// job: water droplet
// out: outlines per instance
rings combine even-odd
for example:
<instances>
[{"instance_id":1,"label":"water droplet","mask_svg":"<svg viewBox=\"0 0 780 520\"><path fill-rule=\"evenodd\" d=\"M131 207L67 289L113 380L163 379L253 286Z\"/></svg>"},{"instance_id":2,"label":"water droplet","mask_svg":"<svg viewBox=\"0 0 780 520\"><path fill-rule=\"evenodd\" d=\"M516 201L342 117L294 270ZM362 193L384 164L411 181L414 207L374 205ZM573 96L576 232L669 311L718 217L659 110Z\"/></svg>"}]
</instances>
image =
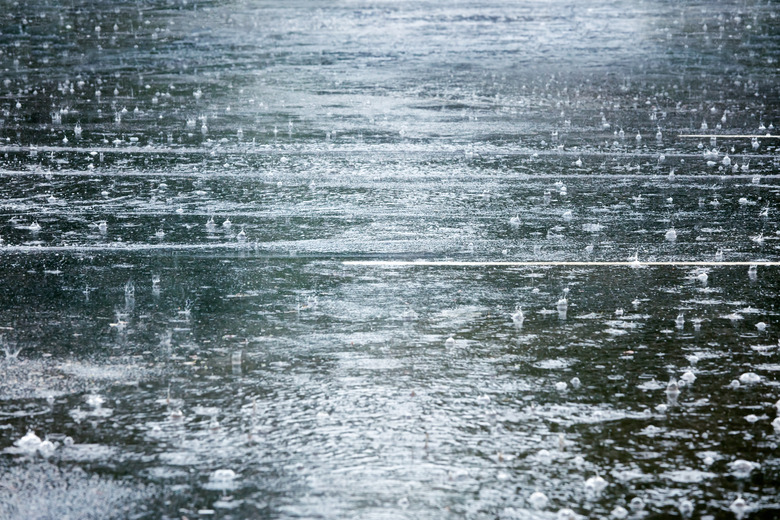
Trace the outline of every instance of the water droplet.
<instances>
[{"instance_id":1,"label":"water droplet","mask_svg":"<svg viewBox=\"0 0 780 520\"><path fill-rule=\"evenodd\" d=\"M539 510L543 509L547 506L548 502L548 498L544 493L537 491L533 492L528 499L529 504L535 509Z\"/></svg>"}]
</instances>

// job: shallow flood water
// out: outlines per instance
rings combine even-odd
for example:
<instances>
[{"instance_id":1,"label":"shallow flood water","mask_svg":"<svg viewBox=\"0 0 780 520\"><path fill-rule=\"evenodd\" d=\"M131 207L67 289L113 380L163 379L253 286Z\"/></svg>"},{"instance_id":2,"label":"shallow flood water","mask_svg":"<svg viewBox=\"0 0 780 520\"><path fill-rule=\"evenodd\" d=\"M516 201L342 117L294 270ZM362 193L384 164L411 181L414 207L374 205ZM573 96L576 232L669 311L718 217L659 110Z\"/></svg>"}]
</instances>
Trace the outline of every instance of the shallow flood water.
<instances>
[{"instance_id":1,"label":"shallow flood water","mask_svg":"<svg viewBox=\"0 0 780 520\"><path fill-rule=\"evenodd\" d=\"M486 2L475 5L416 2L289 3L152 0L126 2L12 3L0 23L0 335L0 518L735 518L773 518L780 514L780 365L777 316L780 293L777 58L780 45L780 11L774 2Z\"/></svg>"}]
</instances>

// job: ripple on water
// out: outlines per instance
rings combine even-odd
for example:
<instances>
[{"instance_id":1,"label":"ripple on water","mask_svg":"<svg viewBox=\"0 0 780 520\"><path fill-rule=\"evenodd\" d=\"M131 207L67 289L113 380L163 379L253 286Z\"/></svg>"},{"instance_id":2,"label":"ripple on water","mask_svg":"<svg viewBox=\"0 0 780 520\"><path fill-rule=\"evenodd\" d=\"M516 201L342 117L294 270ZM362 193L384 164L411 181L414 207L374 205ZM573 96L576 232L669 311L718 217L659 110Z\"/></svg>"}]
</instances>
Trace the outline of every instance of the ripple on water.
<instances>
[{"instance_id":1,"label":"ripple on water","mask_svg":"<svg viewBox=\"0 0 780 520\"><path fill-rule=\"evenodd\" d=\"M748 132L777 111L772 81L780 36L772 2L722 2L698 9L699 2L403 2L403 10L376 8L375 2L310 10L316 3L174 2L176 9L154 9L155 2L111 2L116 20L107 21L97 2L32 2L8 3L0 50L5 99L0 164L2 282L0 328L26 341L22 358L54 347L79 361L18 361L0 366L1 438L8 446L28 431L62 430L84 443L58 447L48 456L63 467L46 471L30 450L1 458L0 518L103 518L107 516L275 518L623 518L632 493L647 503L646 517L676 515L683 499L701 516L723 517L740 489L752 508L775 507L778 438L769 425L778 377L773 320L779 278L775 267L697 269L638 264L645 260L707 260L721 248L729 259L775 258L776 213L757 214L778 195L776 150L773 143L719 137L706 158L681 134L706 119ZM340 260L360 258L624 260L635 252L639 269L605 266L376 268L341 265ZM697 380L680 390L680 404L665 403L665 381L695 366ZM133 305L107 330L129 278L136 280ZM762 183L729 172L721 150L733 147L729 161L748 163ZM157 507L137 482L152 481L165 494ZM756 373L737 392L721 388L744 372ZM696 74L669 74L669 63L696 63ZM150 51L178 71L143 66ZM527 313L522 328L512 326L511 313L520 304ZM570 286L568 319L554 304ZM106 359L106 355L145 350L144 358ZM93 391L104 394L111 408L77 394ZM100 467L101 478L76 473L73 466ZM523 67L508 66L525 40ZM58 142L41 151L16 143ZM646 138L663 125L663 144ZM675 330L674 316L685 310L685 324ZM662 238L669 228L677 229L674 244ZM198 303L182 315L184 297ZM655 30L635 30L647 17ZM105 79L102 101L91 95ZM762 463L749 471L741 458ZM36 217L43 228L25 229ZM165 369L144 363L159 358Z\"/></svg>"},{"instance_id":2,"label":"ripple on water","mask_svg":"<svg viewBox=\"0 0 780 520\"><path fill-rule=\"evenodd\" d=\"M629 419L645 419L646 415L644 413L618 409L614 408L607 404L599 405L591 405L580 403L570 403L566 404L548 404L539 406L534 409L534 415L562 425L569 426L579 424L592 424L605 423Z\"/></svg>"},{"instance_id":3,"label":"ripple on water","mask_svg":"<svg viewBox=\"0 0 780 520\"><path fill-rule=\"evenodd\" d=\"M59 460L75 462L95 462L102 461L115 463L121 461L120 450L116 447L92 443L85 443L81 444L77 443L70 446L64 446L58 450Z\"/></svg>"},{"instance_id":4,"label":"ripple on water","mask_svg":"<svg viewBox=\"0 0 780 520\"><path fill-rule=\"evenodd\" d=\"M637 389L644 391L652 391L664 389L667 387L667 384L658 381L654 379L644 382L637 385Z\"/></svg>"},{"instance_id":5,"label":"ripple on water","mask_svg":"<svg viewBox=\"0 0 780 520\"><path fill-rule=\"evenodd\" d=\"M25 520L35 518L69 518L98 519L127 518L129 514L136 514L142 512L146 503L155 496L153 488L89 474L79 468L60 468L52 464L37 462L29 462L23 466L10 467L3 472L3 484L0 488L0 518L7 520Z\"/></svg>"},{"instance_id":6,"label":"ripple on water","mask_svg":"<svg viewBox=\"0 0 780 520\"><path fill-rule=\"evenodd\" d=\"M716 478L718 475L714 473L710 472L692 469L681 469L679 470L668 471L661 474L660 477L670 480L677 483L700 483L706 480Z\"/></svg>"},{"instance_id":7,"label":"ripple on water","mask_svg":"<svg viewBox=\"0 0 780 520\"><path fill-rule=\"evenodd\" d=\"M558 358L554 359L547 359L535 362L534 366L538 368L550 370L559 370L566 369L578 363L578 360L573 359L569 358Z\"/></svg>"},{"instance_id":8,"label":"ripple on water","mask_svg":"<svg viewBox=\"0 0 780 520\"><path fill-rule=\"evenodd\" d=\"M161 374L161 368L133 364L107 363L91 363L84 361L76 361L58 362L51 359L37 360L22 359L10 361L0 360L0 372L4 377L0 378L0 399L32 398L37 399L54 397L91 390L97 386L116 385L133 385Z\"/></svg>"}]
</instances>

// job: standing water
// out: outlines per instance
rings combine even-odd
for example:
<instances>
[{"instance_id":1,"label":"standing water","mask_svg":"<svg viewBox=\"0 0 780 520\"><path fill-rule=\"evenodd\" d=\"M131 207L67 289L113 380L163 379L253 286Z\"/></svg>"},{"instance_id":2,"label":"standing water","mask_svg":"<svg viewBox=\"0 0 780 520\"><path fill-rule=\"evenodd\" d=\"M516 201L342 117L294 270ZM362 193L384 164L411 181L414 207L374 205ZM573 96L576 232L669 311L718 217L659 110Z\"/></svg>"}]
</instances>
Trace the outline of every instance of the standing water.
<instances>
[{"instance_id":1,"label":"standing water","mask_svg":"<svg viewBox=\"0 0 780 520\"><path fill-rule=\"evenodd\" d=\"M356 3L172 0L30 1L5 4L0 29L0 257L0 518L501 518L776 518L780 513L780 321L780 178L778 168L780 10L774 1L540 1Z\"/></svg>"}]
</instances>

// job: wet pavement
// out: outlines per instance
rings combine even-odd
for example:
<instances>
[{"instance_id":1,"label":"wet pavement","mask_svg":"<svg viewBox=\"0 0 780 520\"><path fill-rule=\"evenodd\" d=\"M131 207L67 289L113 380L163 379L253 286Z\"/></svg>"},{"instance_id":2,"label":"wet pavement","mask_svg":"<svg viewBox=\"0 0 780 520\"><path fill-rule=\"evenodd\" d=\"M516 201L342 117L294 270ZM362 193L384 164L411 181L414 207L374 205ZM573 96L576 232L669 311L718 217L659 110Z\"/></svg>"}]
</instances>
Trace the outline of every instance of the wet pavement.
<instances>
[{"instance_id":1,"label":"wet pavement","mask_svg":"<svg viewBox=\"0 0 780 520\"><path fill-rule=\"evenodd\" d=\"M162 0L122 2L8 2L0 17L0 336L0 518L662 518L773 518L780 514L780 402L778 168L780 9L776 2L425 2L215 2Z\"/></svg>"}]
</instances>

